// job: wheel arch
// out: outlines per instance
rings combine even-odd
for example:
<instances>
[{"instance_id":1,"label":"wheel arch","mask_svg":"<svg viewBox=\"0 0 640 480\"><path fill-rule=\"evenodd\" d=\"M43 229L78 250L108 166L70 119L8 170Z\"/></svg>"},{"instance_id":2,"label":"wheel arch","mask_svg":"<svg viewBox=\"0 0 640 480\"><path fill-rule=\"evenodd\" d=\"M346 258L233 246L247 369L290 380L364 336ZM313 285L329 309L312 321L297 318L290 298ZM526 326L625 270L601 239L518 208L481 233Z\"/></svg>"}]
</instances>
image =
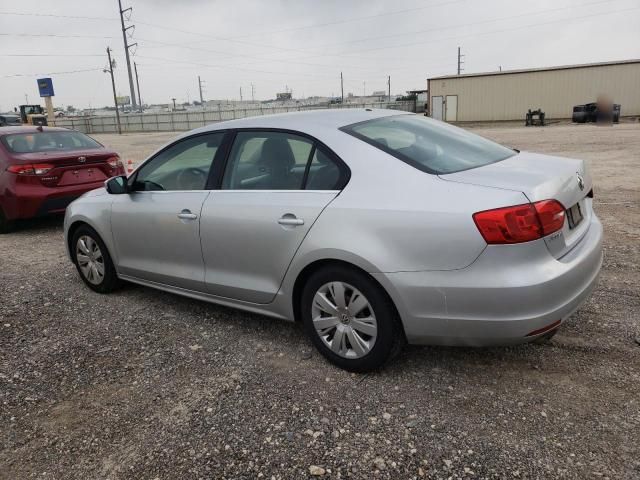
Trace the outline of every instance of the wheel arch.
<instances>
[{"instance_id":1,"label":"wheel arch","mask_svg":"<svg viewBox=\"0 0 640 480\"><path fill-rule=\"evenodd\" d=\"M301 307L302 291L307 280L316 272L322 269L334 266L345 267L359 272L365 275L375 283L387 297L390 303L395 311L397 320L401 329L402 335L406 338L403 324L400 313L393 298L382 284L377 279L364 269L351 262L334 258L317 259L305 266L298 274L294 283L292 291L292 308L294 321L297 323L301 322Z\"/></svg>"},{"instance_id":2,"label":"wheel arch","mask_svg":"<svg viewBox=\"0 0 640 480\"><path fill-rule=\"evenodd\" d=\"M111 250L107 241L105 241L104 235L93 225L84 219L76 219L69 225L66 231L66 246L68 255L72 262L74 262L73 249L72 242L76 231L80 228L84 226L88 227L96 233L100 238L107 248L107 252L112 259L114 258Z\"/></svg>"}]
</instances>

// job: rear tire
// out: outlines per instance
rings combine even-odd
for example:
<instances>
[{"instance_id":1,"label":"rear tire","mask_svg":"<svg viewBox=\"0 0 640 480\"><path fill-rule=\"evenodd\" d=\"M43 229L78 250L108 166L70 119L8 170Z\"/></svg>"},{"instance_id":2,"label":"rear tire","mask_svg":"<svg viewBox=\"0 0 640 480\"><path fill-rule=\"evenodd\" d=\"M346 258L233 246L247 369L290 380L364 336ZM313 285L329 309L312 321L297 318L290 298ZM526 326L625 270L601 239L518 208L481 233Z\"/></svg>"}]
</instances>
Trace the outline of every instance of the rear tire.
<instances>
[{"instance_id":1,"label":"rear tire","mask_svg":"<svg viewBox=\"0 0 640 480\"><path fill-rule=\"evenodd\" d=\"M87 225L83 225L74 232L71 245L71 253L73 261L83 282L94 291L100 293L109 293L120 287L120 280L118 279L116 271L106 246L96 231Z\"/></svg>"},{"instance_id":2,"label":"rear tire","mask_svg":"<svg viewBox=\"0 0 640 480\"><path fill-rule=\"evenodd\" d=\"M354 269L342 266L332 266L317 271L310 276L303 288L301 299L301 314L305 330L316 348L332 363L345 370L356 372L367 372L380 368L390 357L399 352L404 343L404 335L396 310L386 292L370 277L364 273Z\"/></svg>"}]
</instances>

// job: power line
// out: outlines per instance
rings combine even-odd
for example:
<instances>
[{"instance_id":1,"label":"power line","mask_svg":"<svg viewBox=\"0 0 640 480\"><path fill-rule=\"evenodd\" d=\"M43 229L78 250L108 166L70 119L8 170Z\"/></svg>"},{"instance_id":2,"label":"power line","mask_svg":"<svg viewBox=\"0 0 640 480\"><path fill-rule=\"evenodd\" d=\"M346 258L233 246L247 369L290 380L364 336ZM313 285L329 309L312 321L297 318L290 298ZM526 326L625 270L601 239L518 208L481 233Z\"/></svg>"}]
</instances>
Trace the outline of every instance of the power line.
<instances>
[{"instance_id":1,"label":"power line","mask_svg":"<svg viewBox=\"0 0 640 480\"><path fill-rule=\"evenodd\" d=\"M0 11L0 15L25 16L45 17L62 18L72 19L95 20L101 20L117 21L117 18L109 17L82 16L66 15L39 13L18 12L14 12Z\"/></svg>"},{"instance_id":2,"label":"power line","mask_svg":"<svg viewBox=\"0 0 640 480\"><path fill-rule=\"evenodd\" d=\"M513 15L471 22L464 24L447 25L418 30L410 31L406 30L400 33L356 39L313 46L308 48L325 49L329 47L358 43L369 42L373 40L378 40L404 36L408 36L439 31L473 26L507 20L512 20L516 18L527 17L534 15L540 15L565 10L575 10L576 6L569 6L556 8L540 10ZM598 1L579 5L579 7L586 7L610 3L620 1L618 0L600 0Z\"/></svg>"},{"instance_id":3,"label":"power line","mask_svg":"<svg viewBox=\"0 0 640 480\"><path fill-rule=\"evenodd\" d=\"M236 36L227 38L229 40L233 39L244 38L266 35L270 35L276 33L281 33L306 29L326 27L327 26L339 25L376 18L386 17L438 7L468 1L466 0L452 0L435 4L425 5L418 7L381 13L377 14L355 17L322 23L305 25L301 26L269 31L260 32Z\"/></svg>"},{"instance_id":4,"label":"power line","mask_svg":"<svg viewBox=\"0 0 640 480\"><path fill-rule=\"evenodd\" d=\"M88 72L95 71L102 71L103 69L101 66L100 68L84 69L80 70L64 71L55 72L37 73L24 73L4 75L3 74L2 78L17 77L38 76L51 75L57 75L68 74Z\"/></svg>"},{"instance_id":5,"label":"power line","mask_svg":"<svg viewBox=\"0 0 640 480\"><path fill-rule=\"evenodd\" d=\"M0 57L101 57L104 55L92 54L0 54Z\"/></svg>"},{"instance_id":6,"label":"power line","mask_svg":"<svg viewBox=\"0 0 640 480\"><path fill-rule=\"evenodd\" d=\"M541 22L509 28L469 34L452 36L401 44L366 49L349 52L346 54L356 53L360 53L383 50L389 49L402 48L419 45L430 44L443 41L487 35L512 31L517 31L528 28L533 27L567 22L571 22L588 18L598 17L631 11L640 9L640 6L637 6L624 9L601 12L579 16L573 16L569 18L558 19L544 22ZM325 56L321 54L314 57L306 57L309 58L315 58Z\"/></svg>"},{"instance_id":7,"label":"power line","mask_svg":"<svg viewBox=\"0 0 640 480\"><path fill-rule=\"evenodd\" d=\"M107 39L113 39L118 37L110 36L82 35L66 34L63 35L59 34L41 34L19 33L6 33L2 32L4 33L0 33L0 36L5 36L28 37L37 37L66 38L84 38Z\"/></svg>"}]
</instances>

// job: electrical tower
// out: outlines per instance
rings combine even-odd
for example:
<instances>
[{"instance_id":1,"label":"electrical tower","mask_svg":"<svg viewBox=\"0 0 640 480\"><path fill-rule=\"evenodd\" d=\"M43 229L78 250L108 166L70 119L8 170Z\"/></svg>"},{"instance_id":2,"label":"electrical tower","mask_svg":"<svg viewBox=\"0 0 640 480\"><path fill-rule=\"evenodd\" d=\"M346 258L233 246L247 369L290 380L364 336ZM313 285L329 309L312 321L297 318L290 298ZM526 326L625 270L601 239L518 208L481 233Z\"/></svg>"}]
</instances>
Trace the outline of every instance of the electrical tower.
<instances>
[{"instance_id":1,"label":"electrical tower","mask_svg":"<svg viewBox=\"0 0 640 480\"><path fill-rule=\"evenodd\" d=\"M139 109L140 113L143 113L143 102L140 93L139 79L138 76L137 65L135 61L134 64L135 78L137 90L137 96L139 104Z\"/></svg>"},{"instance_id":2,"label":"electrical tower","mask_svg":"<svg viewBox=\"0 0 640 480\"><path fill-rule=\"evenodd\" d=\"M458 47L457 66L457 75L460 75L463 70L462 64L463 66L464 62L462 59L466 56L461 54L461 49L462 48Z\"/></svg>"},{"instance_id":3,"label":"electrical tower","mask_svg":"<svg viewBox=\"0 0 640 480\"><path fill-rule=\"evenodd\" d=\"M115 60L112 60L111 55L111 50L108 46L106 50L108 57L108 68L103 69L103 73L110 73L111 80L112 86L115 109L117 124L118 133L122 134L119 112L118 107L117 97L113 69L115 65Z\"/></svg>"},{"instance_id":4,"label":"electrical tower","mask_svg":"<svg viewBox=\"0 0 640 480\"><path fill-rule=\"evenodd\" d=\"M121 0L118 0L120 18L124 45L125 55L128 72L132 106L135 110L137 106L133 76L131 66L129 51L130 48L137 45L138 43L128 44L127 31L131 29L135 29L135 25L130 25L125 28L125 22L124 13L132 11L132 7L123 10Z\"/></svg>"},{"instance_id":5,"label":"electrical tower","mask_svg":"<svg viewBox=\"0 0 640 480\"><path fill-rule=\"evenodd\" d=\"M204 108L203 91L203 84L204 82L202 81L200 76L198 76L198 84L201 107L202 105Z\"/></svg>"}]
</instances>

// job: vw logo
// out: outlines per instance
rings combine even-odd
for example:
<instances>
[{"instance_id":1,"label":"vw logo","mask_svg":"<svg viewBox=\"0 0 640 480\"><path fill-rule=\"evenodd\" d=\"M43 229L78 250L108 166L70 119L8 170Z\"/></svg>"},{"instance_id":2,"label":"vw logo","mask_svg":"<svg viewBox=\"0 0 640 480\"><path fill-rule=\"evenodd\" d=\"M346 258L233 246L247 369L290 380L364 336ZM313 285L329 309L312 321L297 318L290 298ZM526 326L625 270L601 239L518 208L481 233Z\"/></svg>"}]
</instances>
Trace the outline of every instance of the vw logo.
<instances>
[{"instance_id":1,"label":"vw logo","mask_svg":"<svg viewBox=\"0 0 640 480\"><path fill-rule=\"evenodd\" d=\"M349 315L345 313L342 313L340 316L341 323L346 324L350 323L349 322Z\"/></svg>"},{"instance_id":2,"label":"vw logo","mask_svg":"<svg viewBox=\"0 0 640 480\"><path fill-rule=\"evenodd\" d=\"M581 191L584 190L585 185L583 176L578 172L576 174L578 185Z\"/></svg>"},{"instance_id":3,"label":"vw logo","mask_svg":"<svg viewBox=\"0 0 640 480\"><path fill-rule=\"evenodd\" d=\"M86 161L86 157L83 156L79 156L77 160L81 163L85 163Z\"/></svg>"}]
</instances>

